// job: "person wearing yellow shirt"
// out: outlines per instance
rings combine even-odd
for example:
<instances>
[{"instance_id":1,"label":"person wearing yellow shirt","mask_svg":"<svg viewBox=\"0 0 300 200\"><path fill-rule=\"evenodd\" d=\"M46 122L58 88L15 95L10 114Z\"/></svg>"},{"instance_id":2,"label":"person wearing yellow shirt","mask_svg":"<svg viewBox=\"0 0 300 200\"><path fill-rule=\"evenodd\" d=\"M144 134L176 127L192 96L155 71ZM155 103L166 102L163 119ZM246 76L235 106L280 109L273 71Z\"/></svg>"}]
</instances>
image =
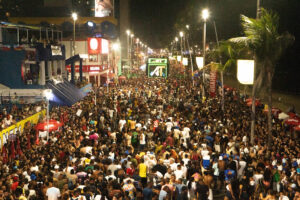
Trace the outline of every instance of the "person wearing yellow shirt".
<instances>
[{"instance_id":1,"label":"person wearing yellow shirt","mask_svg":"<svg viewBox=\"0 0 300 200\"><path fill-rule=\"evenodd\" d=\"M144 160L142 157L140 164L138 165L139 175L141 178L141 180L143 187L146 187L147 183L147 167L145 163L144 164Z\"/></svg>"}]
</instances>

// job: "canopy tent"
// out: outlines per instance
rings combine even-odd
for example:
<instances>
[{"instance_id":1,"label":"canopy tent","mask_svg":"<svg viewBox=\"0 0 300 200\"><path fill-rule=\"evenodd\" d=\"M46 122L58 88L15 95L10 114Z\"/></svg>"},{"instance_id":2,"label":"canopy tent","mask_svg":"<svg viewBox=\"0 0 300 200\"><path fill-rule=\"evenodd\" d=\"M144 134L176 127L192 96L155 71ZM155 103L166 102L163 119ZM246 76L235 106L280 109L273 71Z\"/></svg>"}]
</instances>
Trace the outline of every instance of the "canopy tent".
<instances>
[{"instance_id":1,"label":"canopy tent","mask_svg":"<svg viewBox=\"0 0 300 200\"><path fill-rule=\"evenodd\" d=\"M289 115L283 112L282 112L278 115L278 119L283 120L285 120L289 118Z\"/></svg>"},{"instance_id":2,"label":"canopy tent","mask_svg":"<svg viewBox=\"0 0 300 200\"><path fill-rule=\"evenodd\" d=\"M71 106L85 97L85 94L79 89L68 81L63 81L63 82L56 84L53 82L49 82L47 83L47 87L51 89L54 95L54 99L51 101L50 99L50 103L53 104L58 105L62 105Z\"/></svg>"},{"instance_id":3,"label":"canopy tent","mask_svg":"<svg viewBox=\"0 0 300 200\"><path fill-rule=\"evenodd\" d=\"M285 124L293 126L297 126L300 125L300 119L296 119L290 118L291 119L287 119L285 122Z\"/></svg>"},{"instance_id":4,"label":"canopy tent","mask_svg":"<svg viewBox=\"0 0 300 200\"><path fill-rule=\"evenodd\" d=\"M63 125L64 124L60 122L52 119L50 120L49 121L49 125L47 122L43 122L38 124L37 125L35 128L36 130L41 131L47 131L49 127L49 132L57 130L57 129Z\"/></svg>"}]
</instances>

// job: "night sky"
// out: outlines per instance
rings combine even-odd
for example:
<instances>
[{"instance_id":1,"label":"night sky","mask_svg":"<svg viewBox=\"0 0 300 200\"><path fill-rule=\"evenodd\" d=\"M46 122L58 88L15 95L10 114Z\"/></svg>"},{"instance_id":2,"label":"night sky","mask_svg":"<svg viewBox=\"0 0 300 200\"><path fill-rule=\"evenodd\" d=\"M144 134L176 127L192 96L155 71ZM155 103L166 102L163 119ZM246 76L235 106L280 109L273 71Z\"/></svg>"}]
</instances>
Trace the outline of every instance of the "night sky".
<instances>
[{"instance_id":1,"label":"night sky","mask_svg":"<svg viewBox=\"0 0 300 200\"><path fill-rule=\"evenodd\" d=\"M200 44L202 40L202 25L200 17L200 13L203 8L208 8L211 12L210 20L207 25L207 42L215 42L215 34L212 21L216 22L218 34L220 40L226 40L233 37L242 36L242 31L240 23L240 15L243 14L249 17L255 18L256 14L256 0L150 0L131 0L131 23L133 32L152 48L163 48L167 47L179 32L180 30L184 30L186 24L191 24L191 35L193 44ZM300 55L300 13L300 0L261 0L262 7L277 12L280 18L280 24L279 28L280 33L287 31L295 36L296 40L283 56L276 67L274 79L274 87L279 90L300 94Z\"/></svg>"}]
</instances>

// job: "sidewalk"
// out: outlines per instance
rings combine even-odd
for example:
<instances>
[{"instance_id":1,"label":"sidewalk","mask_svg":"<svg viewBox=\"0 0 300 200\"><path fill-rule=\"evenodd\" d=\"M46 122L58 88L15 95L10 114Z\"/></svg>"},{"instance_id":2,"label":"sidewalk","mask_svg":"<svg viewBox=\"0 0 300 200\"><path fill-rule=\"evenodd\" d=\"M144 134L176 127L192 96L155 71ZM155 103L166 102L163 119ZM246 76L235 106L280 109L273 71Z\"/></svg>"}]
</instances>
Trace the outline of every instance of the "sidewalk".
<instances>
[{"instance_id":1,"label":"sidewalk","mask_svg":"<svg viewBox=\"0 0 300 200\"><path fill-rule=\"evenodd\" d=\"M279 108L284 112L286 112L294 105L297 112L300 113L300 95L284 94L286 93L274 91L272 93L272 101L273 107ZM246 86L239 84L239 82L235 79L231 79L227 77L224 77L224 85L228 85L232 87L236 88L240 90L240 92L244 92L249 95L251 96L252 92L252 86ZM268 98L267 94L263 89L258 96L265 105L267 102L267 98Z\"/></svg>"}]
</instances>

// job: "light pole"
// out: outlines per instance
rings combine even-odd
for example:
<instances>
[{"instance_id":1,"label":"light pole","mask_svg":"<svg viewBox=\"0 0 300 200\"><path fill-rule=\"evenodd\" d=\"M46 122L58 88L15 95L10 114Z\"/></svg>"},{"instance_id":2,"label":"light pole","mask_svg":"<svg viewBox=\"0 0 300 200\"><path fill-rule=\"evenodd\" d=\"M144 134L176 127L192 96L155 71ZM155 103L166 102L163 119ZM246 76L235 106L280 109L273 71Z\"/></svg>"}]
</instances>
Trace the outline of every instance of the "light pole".
<instances>
[{"instance_id":1,"label":"light pole","mask_svg":"<svg viewBox=\"0 0 300 200\"><path fill-rule=\"evenodd\" d=\"M205 64L206 48L206 20L207 20L209 16L209 12L208 9L204 9L203 11L202 9L202 19L204 20L203 35L203 94L205 97L205 92L204 88L205 82Z\"/></svg>"},{"instance_id":2,"label":"light pole","mask_svg":"<svg viewBox=\"0 0 300 200\"><path fill-rule=\"evenodd\" d=\"M182 31L179 33L181 41L180 42L181 53L181 57L183 57L183 52L182 45L182 41L184 34Z\"/></svg>"},{"instance_id":3,"label":"light pole","mask_svg":"<svg viewBox=\"0 0 300 200\"><path fill-rule=\"evenodd\" d=\"M193 63L192 56L190 51L189 40L189 36L188 33L186 38L187 42L187 45L190 58L191 66L192 80L192 85L194 86L193 70ZM186 27L189 31L189 25L186 25Z\"/></svg>"},{"instance_id":4,"label":"light pole","mask_svg":"<svg viewBox=\"0 0 300 200\"><path fill-rule=\"evenodd\" d=\"M44 97L46 98L47 108L46 115L47 131L47 142L49 139L49 101L53 96L52 90L50 89L48 89L44 91Z\"/></svg>"},{"instance_id":5,"label":"light pole","mask_svg":"<svg viewBox=\"0 0 300 200\"><path fill-rule=\"evenodd\" d=\"M73 52L72 53L74 57L75 54L75 38L76 30L75 29L76 21L78 18L78 17L77 13L73 12L75 13L72 13L73 23Z\"/></svg>"},{"instance_id":6,"label":"light pole","mask_svg":"<svg viewBox=\"0 0 300 200\"><path fill-rule=\"evenodd\" d=\"M130 44L130 67L132 67L132 52L133 42L134 34L130 34L132 35L129 37L131 37Z\"/></svg>"},{"instance_id":7,"label":"light pole","mask_svg":"<svg viewBox=\"0 0 300 200\"><path fill-rule=\"evenodd\" d=\"M176 50L175 48L176 52L176 56L178 56L178 52L177 49L178 43L177 45L178 41L178 37L175 37Z\"/></svg>"},{"instance_id":8,"label":"light pole","mask_svg":"<svg viewBox=\"0 0 300 200\"><path fill-rule=\"evenodd\" d=\"M129 63L129 56L130 52L129 47L129 38L131 33L130 30L128 30L126 31L127 37L127 59Z\"/></svg>"}]
</instances>

